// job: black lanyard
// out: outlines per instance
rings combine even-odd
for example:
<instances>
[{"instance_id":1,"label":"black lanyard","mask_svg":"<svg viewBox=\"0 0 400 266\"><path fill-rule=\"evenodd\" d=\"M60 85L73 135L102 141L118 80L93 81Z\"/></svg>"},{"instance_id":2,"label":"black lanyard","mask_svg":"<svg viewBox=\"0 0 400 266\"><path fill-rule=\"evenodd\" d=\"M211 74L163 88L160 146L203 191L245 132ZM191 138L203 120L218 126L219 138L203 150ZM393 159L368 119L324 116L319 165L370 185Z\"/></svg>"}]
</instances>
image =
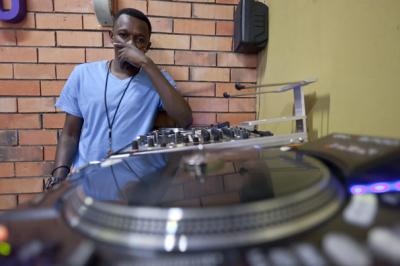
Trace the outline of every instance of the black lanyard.
<instances>
[{"instance_id":1,"label":"black lanyard","mask_svg":"<svg viewBox=\"0 0 400 266\"><path fill-rule=\"evenodd\" d=\"M111 60L108 67L107 74L105 83L104 96L104 101L108 126L108 132L109 148L109 152L111 155L112 151L112 128L115 121L115 118L123 98L130 84L134 77L135 76L132 76L127 84L119 101L113 116L112 120L110 121L108 108L107 103L107 89L109 74L110 74L112 61Z\"/></svg>"}]
</instances>

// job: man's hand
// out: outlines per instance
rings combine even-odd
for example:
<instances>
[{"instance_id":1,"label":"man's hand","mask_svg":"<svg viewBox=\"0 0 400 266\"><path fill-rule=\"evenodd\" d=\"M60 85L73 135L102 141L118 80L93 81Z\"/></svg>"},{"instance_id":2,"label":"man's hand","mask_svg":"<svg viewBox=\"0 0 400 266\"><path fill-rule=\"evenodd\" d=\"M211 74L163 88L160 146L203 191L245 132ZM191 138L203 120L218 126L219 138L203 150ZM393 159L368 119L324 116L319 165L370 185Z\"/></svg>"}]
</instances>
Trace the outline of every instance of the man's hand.
<instances>
[{"instance_id":1,"label":"man's hand","mask_svg":"<svg viewBox=\"0 0 400 266\"><path fill-rule=\"evenodd\" d=\"M135 45L126 43L118 43L114 42L113 44L116 49L117 47L118 58L120 62L127 62L138 68L142 67L142 66L148 62L148 59L144 52L136 47Z\"/></svg>"}]
</instances>

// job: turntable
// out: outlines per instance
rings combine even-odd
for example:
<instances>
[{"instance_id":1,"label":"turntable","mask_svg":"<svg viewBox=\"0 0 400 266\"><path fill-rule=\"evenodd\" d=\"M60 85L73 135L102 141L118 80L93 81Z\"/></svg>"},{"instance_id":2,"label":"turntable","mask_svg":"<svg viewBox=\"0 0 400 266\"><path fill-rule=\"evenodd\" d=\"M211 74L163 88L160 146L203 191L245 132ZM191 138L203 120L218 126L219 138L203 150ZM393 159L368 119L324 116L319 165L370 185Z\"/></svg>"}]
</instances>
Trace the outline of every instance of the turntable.
<instances>
[{"instance_id":1,"label":"turntable","mask_svg":"<svg viewBox=\"0 0 400 266\"><path fill-rule=\"evenodd\" d=\"M396 140L339 134L334 134L315 143L308 143L295 150L290 150L270 147L269 137L253 138L216 145L187 145L191 148L149 150L115 155L101 162L85 166L54 190L47 193L30 204L0 216L0 222L7 225L12 252L7 256L0 256L0 263L6 265L52 265L56 264L75 265L396 265L400 264L400 163L400 142Z\"/></svg>"}]
</instances>

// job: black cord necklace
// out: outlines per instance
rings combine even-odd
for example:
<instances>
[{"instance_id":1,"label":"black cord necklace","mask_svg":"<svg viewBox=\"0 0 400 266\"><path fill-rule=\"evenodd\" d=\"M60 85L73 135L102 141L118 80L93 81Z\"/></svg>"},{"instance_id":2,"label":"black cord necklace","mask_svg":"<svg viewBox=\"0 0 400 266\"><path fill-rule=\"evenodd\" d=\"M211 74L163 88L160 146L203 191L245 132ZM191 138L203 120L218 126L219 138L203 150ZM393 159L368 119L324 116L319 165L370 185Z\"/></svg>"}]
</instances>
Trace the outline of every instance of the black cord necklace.
<instances>
[{"instance_id":1,"label":"black cord necklace","mask_svg":"<svg viewBox=\"0 0 400 266\"><path fill-rule=\"evenodd\" d=\"M109 113L107 102L107 90L108 80L111 69L112 60L111 60L108 66L107 74L105 83L104 96L104 101L108 126L108 134L109 146L109 150L108 154L109 156L112 152L112 128L115 121L116 115L117 113L123 98L130 84L134 77L134 76L131 77L124 90L122 95L119 100L118 104L114 113L112 120L110 122Z\"/></svg>"}]
</instances>

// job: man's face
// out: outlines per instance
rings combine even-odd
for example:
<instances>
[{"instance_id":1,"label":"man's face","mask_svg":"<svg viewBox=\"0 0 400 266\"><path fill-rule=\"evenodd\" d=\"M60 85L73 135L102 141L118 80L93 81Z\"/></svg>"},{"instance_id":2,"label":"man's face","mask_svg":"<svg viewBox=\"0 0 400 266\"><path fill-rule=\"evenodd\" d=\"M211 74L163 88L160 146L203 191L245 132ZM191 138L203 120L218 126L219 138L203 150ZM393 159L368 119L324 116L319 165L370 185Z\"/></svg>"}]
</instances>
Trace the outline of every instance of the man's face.
<instances>
[{"instance_id":1,"label":"man's face","mask_svg":"<svg viewBox=\"0 0 400 266\"><path fill-rule=\"evenodd\" d=\"M118 17L114 24L113 31L111 34L112 41L115 43L123 43L132 44L136 46L140 51L147 52L151 45L150 40L150 34L148 26L144 21L126 14L122 14L122 15Z\"/></svg>"}]
</instances>

